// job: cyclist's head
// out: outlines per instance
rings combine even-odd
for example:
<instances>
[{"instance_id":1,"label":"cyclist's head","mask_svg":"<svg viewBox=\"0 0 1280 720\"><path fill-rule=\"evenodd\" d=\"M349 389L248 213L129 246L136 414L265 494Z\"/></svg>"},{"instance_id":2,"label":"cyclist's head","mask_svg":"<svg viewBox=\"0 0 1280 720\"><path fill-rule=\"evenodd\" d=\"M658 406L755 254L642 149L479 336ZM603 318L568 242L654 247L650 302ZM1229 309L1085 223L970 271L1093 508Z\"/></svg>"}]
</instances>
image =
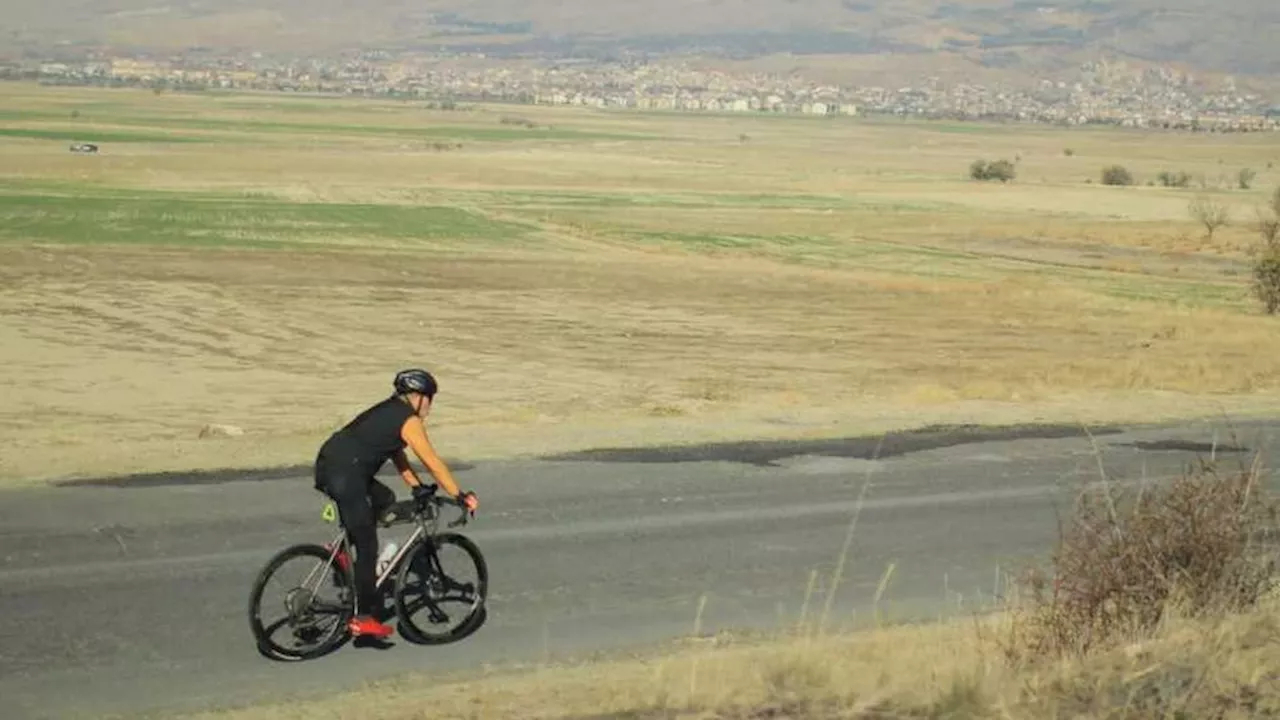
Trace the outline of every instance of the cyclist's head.
<instances>
[{"instance_id":1,"label":"cyclist's head","mask_svg":"<svg viewBox=\"0 0 1280 720\"><path fill-rule=\"evenodd\" d=\"M426 405L430 404L438 390L438 386L434 377L426 369L405 369L397 373L393 382L393 386L397 394L404 395L415 393L425 397Z\"/></svg>"}]
</instances>

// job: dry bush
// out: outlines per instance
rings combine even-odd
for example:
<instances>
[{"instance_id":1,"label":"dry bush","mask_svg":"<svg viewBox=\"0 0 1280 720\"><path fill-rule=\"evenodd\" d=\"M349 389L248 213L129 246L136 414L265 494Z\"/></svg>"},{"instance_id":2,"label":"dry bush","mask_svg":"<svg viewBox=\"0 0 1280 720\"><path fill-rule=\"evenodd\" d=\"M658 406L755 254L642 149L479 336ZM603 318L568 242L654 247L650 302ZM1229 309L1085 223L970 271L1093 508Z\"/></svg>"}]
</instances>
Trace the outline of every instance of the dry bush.
<instances>
[{"instance_id":1,"label":"dry bush","mask_svg":"<svg viewBox=\"0 0 1280 720\"><path fill-rule=\"evenodd\" d=\"M1052 557L1052 578L1042 571L1031 571L1020 589L1026 591L1004 648L1011 660L1022 660L1080 655L1125 639L1145 636L1159 627L1172 611L1196 618L1238 611L1253 606L1270 586L1275 560L1265 543L1276 522L1278 503L1261 487L1259 464L1222 474L1213 463L1201 461L1168 484L1145 483L1132 490L1109 483L1082 491Z\"/></svg>"},{"instance_id":2,"label":"dry bush","mask_svg":"<svg viewBox=\"0 0 1280 720\"><path fill-rule=\"evenodd\" d=\"M1264 241L1255 254L1251 270L1251 285L1254 295L1262 304L1267 314L1275 314L1280 311L1280 245L1273 234L1269 239L1264 234Z\"/></svg>"},{"instance_id":3,"label":"dry bush","mask_svg":"<svg viewBox=\"0 0 1280 720\"><path fill-rule=\"evenodd\" d=\"M986 181L995 180L1006 183L1015 179L1017 175L1016 164L1004 159L988 162L980 159L973 162L970 167L970 177L976 180Z\"/></svg>"},{"instance_id":4,"label":"dry bush","mask_svg":"<svg viewBox=\"0 0 1280 720\"><path fill-rule=\"evenodd\" d=\"M1134 177L1128 169L1121 165L1116 164L1105 167L1102 171L1102 184L1110 186L1129 186L1135 183Z\"/></svg>"},{"instance_id":5,"label":"dry bush","mask_svg":"<svg viewBox=\"0 0 1280 720\"><path fill-rule=\"evenodd\" d=\"M1271 197L1269 205L1265 210L1259 210L1257 228L1261 238L1261 242L1255 251L1251 270L1252 280L1252 288L1256 297L1261 301L1267 314L1274 314L1280 311L1280 231L1280 188L1277 188Z\"/></svg>"},{"instance_id":6,"label":"dry bush","mask_svg":"<svg viewBox=\"0 0 1280 720\"><path fill-rule=\"evenodd\" d=\"M1192 178L1190 174L1184 171L1176 172L1163 171L1158 174L1157 178L1161 186L1173 188L1183 188L1188 187L1191 183Z\"/></svg>"}]
</instances>

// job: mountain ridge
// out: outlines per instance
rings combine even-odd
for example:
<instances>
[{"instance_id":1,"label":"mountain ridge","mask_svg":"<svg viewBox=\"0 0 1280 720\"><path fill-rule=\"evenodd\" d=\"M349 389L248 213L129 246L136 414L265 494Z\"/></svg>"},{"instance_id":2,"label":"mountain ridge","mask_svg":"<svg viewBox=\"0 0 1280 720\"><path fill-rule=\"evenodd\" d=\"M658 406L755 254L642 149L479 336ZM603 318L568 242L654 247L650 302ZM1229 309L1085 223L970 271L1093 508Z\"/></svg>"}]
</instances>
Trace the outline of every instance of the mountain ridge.
<instances>
[{"instance_id":1,"label":"mountain ridge","mask_svg":"<svg viewBox=\"0 0 1280 720\"><path fill-rule=\"evenodd\" d=\"M152 0L46 0L10 9L8 29L0 32L0 52L30 56L94 46L165 53L203 47L220 52L323 55L356 50L414 51L447 48L492 54L538 53L556 56L591 56L693 54L743 58L780 54L958 56L983 66L1030 72L1070 66L1103 55L1176 65L1198 72L1262 76L1280 73L1280 3L1255 0L886 0L660 0L637 3L615 0L326 0L198 0L161 5Z\"/></svg>"}]
</instances>

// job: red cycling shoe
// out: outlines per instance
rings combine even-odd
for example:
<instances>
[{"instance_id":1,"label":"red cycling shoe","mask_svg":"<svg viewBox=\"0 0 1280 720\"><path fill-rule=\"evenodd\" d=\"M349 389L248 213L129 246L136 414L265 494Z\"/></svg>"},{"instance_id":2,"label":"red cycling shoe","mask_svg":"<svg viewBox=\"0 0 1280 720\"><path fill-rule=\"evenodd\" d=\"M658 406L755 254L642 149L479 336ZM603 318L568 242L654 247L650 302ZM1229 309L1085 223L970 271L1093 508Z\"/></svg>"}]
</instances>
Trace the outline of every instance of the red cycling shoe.
<instances>
[{"instance_id":1,"label":"red cycling shoe","mask_svg":"<svg viewBox=\"0 0 1280 720\"><path fill-rule=\"evenodd\" d=\"M394 631L391 627L377 620L370 616L360 616L351 618L348 624L348 628L351 633L356 636L363 636L367 635L382 638L390 637Z\"/></svg>"}]
</instances>

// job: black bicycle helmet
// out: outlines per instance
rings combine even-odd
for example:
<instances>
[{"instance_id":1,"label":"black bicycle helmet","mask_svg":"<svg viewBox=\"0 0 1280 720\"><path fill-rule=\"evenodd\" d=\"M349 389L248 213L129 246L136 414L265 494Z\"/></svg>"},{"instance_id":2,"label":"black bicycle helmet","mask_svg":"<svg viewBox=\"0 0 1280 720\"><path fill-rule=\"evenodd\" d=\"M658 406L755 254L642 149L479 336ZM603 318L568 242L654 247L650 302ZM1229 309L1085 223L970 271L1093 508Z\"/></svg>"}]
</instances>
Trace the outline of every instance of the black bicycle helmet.
<instances>
[{"instance_id":1,"label":"black bicycle helmet","mask_svg":"<svg viewBox=\"0 0 1280 720\"><path fill-rule=\"evenodd\" d=\"M402 394L413 392L419 393L433 399L438 389L436 380L429 372L423 369L406 369L397 373L394 379L393 385L397 393Z\"/></svg>"}]
</instances>

